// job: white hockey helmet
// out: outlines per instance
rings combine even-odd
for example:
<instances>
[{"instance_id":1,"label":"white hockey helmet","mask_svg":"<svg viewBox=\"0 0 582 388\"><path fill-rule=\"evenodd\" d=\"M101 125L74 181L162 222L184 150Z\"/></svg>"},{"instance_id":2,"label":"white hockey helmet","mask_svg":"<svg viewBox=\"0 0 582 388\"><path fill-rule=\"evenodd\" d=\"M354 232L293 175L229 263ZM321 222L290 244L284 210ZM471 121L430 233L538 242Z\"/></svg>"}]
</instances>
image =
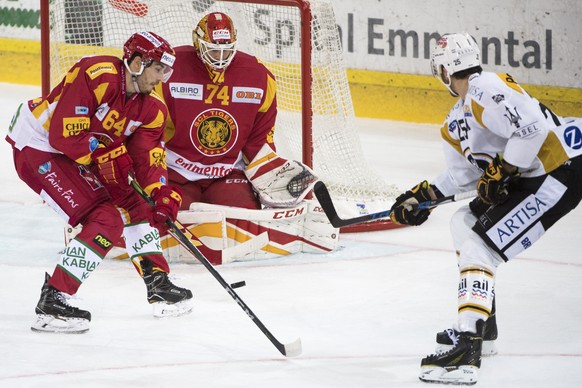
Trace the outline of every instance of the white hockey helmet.
<instances>
[{"instance_id":1,"label":"white hockey helmet","mask_svg":"<svg viewBox=\"0 0 582 388\"><path fill-rule=\"evenodd\" d=\"M431 67L433 76L441 81L454 96L459 96L451 88L451 75L467 69L480 66L480 51L476 41L472 36L467 33L450 33L442 36L433 47L431 53ZM444 68L447 74L442 73Z\"/></svg>"}]
</instances>

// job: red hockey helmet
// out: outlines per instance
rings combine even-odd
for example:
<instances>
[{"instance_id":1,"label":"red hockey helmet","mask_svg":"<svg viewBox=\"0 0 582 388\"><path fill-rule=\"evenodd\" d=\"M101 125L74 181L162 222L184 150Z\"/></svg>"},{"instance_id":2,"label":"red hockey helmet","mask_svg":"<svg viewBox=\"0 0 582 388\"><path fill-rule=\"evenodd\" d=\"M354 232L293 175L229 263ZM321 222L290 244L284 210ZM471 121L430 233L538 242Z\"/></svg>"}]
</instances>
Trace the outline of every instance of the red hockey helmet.
<instances>
[{"instance_id":1,"label":"red hockey helmet","mask_svg":"<svg viewBox=\"0 0 582 388\"><path fill-rule=\"evenodd\" d=\"M132 74L137 76L141 74L144 68L150 65L154 60L166 66L164 81L170 76L175 59L175 52L171 45L164 39L158 35L152 32L139 32L132 35L125 43L123 49L123 60L129 70L129 61L133 59L137 53L142 59L142 67L140 71Z\"/></svg>"},{"instance_id":2,"label":"red hockey helmet","mask_svg":"<svg viewBox=\"0 0 582 388\"><path fill-rule=\"evenodd\" d=\"M201 19L192 33L194 46L203 62L212 69L216 71L224 71L232 61L236 53L236 47L237 43L236 36L236 31L231 18L226 14L219 12L215 12L207 15Z\"/></svg>"}]
</instances>

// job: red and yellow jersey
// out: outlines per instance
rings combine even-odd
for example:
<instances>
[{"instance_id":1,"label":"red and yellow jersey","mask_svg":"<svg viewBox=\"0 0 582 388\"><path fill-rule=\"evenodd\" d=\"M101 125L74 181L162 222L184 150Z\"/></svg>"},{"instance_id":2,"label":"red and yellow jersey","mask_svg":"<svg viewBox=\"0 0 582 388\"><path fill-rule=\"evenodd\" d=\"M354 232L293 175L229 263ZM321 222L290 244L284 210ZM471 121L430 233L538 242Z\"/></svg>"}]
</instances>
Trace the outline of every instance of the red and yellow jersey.
<instances>
[{"instance_id":1,"label":"red and yellow jersey","mask_svg":"<svg viewBox=\"0 0 582 388\"><path fill-rule=\"evenodd\" d=\"M168 107L169 113L166 134L168 167L176 171L188 181L221 178L234 169L244 169L245 160L251 161L265 143L269 143L274 150L273 135L276 116L276 83L273 74L255 57L239 51L225 72L210 74L192 46L181 46L176 48L176 57L171 78L161 86L163 97Z\"/></svg>"},{"instance_id":2,"label":"red and yellow jersey","mask_svg":"<svg viewBox=\"0 0 582 388\"><path fill-rule=\"evenodd\" d=\"M137 179L149 191L167 180L163 136L167 114L167 108L161 99L153 92L149 95L138 93L126 96L125 67L119 58L112 56L97 56L83 58L72 67L61 81L46 98L38 98L27 102L31 114L27 124L12 128L8 135L17 148L21 149L27 146L44 151L63 154L80 164L87 165L91 164L91 154L100 143L105 145L125 143L129 153L133 160Z\"/></svg>"}]
</instances>

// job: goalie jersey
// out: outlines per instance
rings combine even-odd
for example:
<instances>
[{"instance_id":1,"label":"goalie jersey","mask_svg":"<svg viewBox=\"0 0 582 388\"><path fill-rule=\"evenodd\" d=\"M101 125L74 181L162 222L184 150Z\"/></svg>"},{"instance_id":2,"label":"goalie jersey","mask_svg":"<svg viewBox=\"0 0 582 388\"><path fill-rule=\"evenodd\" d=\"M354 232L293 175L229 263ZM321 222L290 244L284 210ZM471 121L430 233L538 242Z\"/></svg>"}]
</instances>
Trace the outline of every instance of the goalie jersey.
<instances>
[{"instance_id":1,"label":"goalie jersey","mask_svg":"<svg viewBox=\"0 0 582 388\"><path fill-rule=\"evenodd\" d=\"M162 93L169 110L169 117L166 132L168 167L182 176L185 181L195 181L203 179L216 179L226 176L234 169L243 170L247 162L253 159L266 142L274 149L273 136L277 108L275 79L271 72L253 56L238 51L226 71L219 73L210 73L199 58L193 46L181 46L176 48L176 60L173 67L173 72L168 82L162 85Z\"/></svg>"},{"instance_id":2,"label":"goalie jersey","mask_svg":"<svg viewBox=\"0 0 582 388\"><path fill-rule=\"evenodd\" d=\"M81 165L91 165L91 155L100 143L105 145L125 143L128 151L133 160L136 176L148 192L166 182L167 178L163 140L163 132L167 115L167 108L155 93L147 94L135 93L128 97L125 90L126 70L120 58L112 56L95 56L81 59L70 69L63 79L46 98L37 98L22 105L16 115L22 114L21 110L28 109L30 113L27 125L11 126L7 138L18 149L29 147L47 152L63 154ZM138 132L140 136L132 136Z\"/></svg>"},{"instance_id":3,"label":"goalie jersey","mask_svg":"<svg viewBox=\"0 0 582 388\"><path fill-rule=\"evenodd\" d=\"M445 142L444 147L447 169L432 182L445 195L451 195L461 191L474 190L477 182L489 163L500 153L508 163L518 167L522 177L534 177L549 173L574 156L568 154L556 131L557 127L565 123L564 119L557 116L549 109L532 97L508 74L497 74L489 72L483 72L469 76L468 90L465 100L459 99L448 115L441 129L441 136Z\"/></svg>"}]
</instances>

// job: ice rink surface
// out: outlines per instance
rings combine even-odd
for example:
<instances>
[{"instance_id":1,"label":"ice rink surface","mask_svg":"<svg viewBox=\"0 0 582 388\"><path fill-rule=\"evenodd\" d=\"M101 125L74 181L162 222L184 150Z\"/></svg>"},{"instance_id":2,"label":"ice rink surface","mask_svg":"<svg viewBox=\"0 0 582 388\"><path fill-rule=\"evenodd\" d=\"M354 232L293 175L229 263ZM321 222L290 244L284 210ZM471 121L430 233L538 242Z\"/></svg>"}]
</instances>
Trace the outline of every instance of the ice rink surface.
<instances>
[{"instance_id":1,"label":"ice rink surface","mask_svg":"<svg viewBox=\"0 0 582 388\"><path fill-rule=\"evenodd\" d=\"M143 282L128 261L104 261L71 302L93 313L90 332L82 335L57 335L33 333L30 328L46 270L51 274L63 244L63 221L15 176L9 144L1 140L0 211L3 226L0 230L0 387L186 387L325 388L428 387L417 379L421 358L434 350L435 333L451 325L456 315L457 268L449 231L449 218L460 204L445 205L435 210L425 225L397 230L341 235L341 250L327 255L295 255L271 260L231 264L216 268L229 283L245 280L247 286L236 291L280 341L289 342L301 337L304 354L286 360L272 345L203 266L192 264L173 264L174 283L193 289L195 301L194 313L175 319L157 320L152 317ZM516 259L499 267L496 286L499 334L497 356L483 359L478 387L582 387L582 260L577 240L582 237L582 208L578 208L545 234L544 238ZM437 125L423 125L375 120L357 120L367 160L389 181L405 190L423 179L431 179L444 167ZM0 84L0 129L3 138L18 102L37 96L40 88Z\"/></svg>"}]
</instances>

